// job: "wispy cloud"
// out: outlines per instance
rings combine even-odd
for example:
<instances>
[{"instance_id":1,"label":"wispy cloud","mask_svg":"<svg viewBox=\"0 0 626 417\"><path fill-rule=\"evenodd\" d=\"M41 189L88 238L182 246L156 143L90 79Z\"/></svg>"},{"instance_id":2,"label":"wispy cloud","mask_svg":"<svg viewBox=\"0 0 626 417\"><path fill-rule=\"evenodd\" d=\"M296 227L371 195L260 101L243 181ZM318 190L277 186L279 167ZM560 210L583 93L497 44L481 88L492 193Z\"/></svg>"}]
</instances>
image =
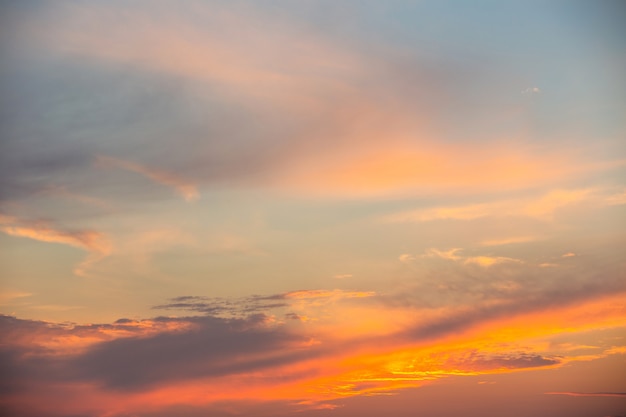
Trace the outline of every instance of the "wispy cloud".
<instances>
[{"instance_id":1,"label":"wispy cloud","mask_svg":"<svg viewBox=\"0 0 626 417\"><path fill-rule=\"evenodd\" d=\"M36 305L29 307L34 310L48 311L52 311L56 312L61 311L68 311L80 309L84 309L86 307L82 306L63 305L55 304L45 304L41 305Z\"/></svg>"},{"instance_id":2,"label":"wispy cloud","mask_svg":"<svg viewBox=\"0 0 626 417\"><path fill-rule=\"evenodd\" d=\"M163 170L147 167L131 161L100 155L96 157L96 165L106 167L114 167L137 173L159 184L174 188L186 201L190 202L198 199L200 195L195 185L179 176L173 173Z\"/></svg>"},{"instance_id":3,"label":"wispy cloud","mask_svg":"<svg viewBox=\"0 0 626 417\"><path fill-rule=\"evenodd\" d=\"M420 96L445 97L450 81L457 82L461 74L455 65L447 65L444 71L434 71L428 65L415 62L385 66L379 56L360 53L348 43L337 42L321 33L303 29L283 17L253 8L235 11L225 6L197 7L194 15L202 16L203 24L182 14L164 13L162 9L147 11L131 6L121 20L113 6L99 4L67 7L50 21L30 22L24 31L63 57L131 67L145 74L160 74L194 83L202 88L210 85L212 94L229 101L240 101L255 114L268 115L266 108L300 121L301 126L278 137L272 129L252 123L255 139L247 140L238 152L218 152L215 160L208 151L194 157L193 178L204 181L228 174L233 181L279 189L284 192L339 197L401 195L442 190L506 190L559 180L594 169L580 157L560 149L535 149L509 143L489 144L446 142L431 125L429 114L445 113L445 101L426 99L408 103L403 94L390 94L390 90L404 92L408 86L402 82L389 82L399 74L411 74L412 84L420 85ZM158 164L154 168L126 160L109 158L109 163L145 176L156 182L172 187L188 201L198 198L197 186ZM278 152L267 152L256 144L256 137L261 137ZM209 149L221 149L221 145L211 142ZM231 136L239 136L243 132L234 128ZM266 125L281 124L279 118Z\"/></svg>"},{"instance_id":4,"label":"wispy cloud","mask_svg":"<svg viewBox=\"0 0 626 417\"><path fill-rule=\"evenodd\" d=\"M288 292L280 295L279 297L289 299L314 299L323 298L336 299L334 300L345 298L362 298L374 296L376 293L372 291L347 291L337 289L333 290L301 290Z\"/></svg>"},{"instance_id":5,"label":"wispy cloud","mask_svg":"<svg viewBox=\"0 0 626 417\"><path fill-rule=\"evenodd\" d=\"M20 298L29 297L33 295L34 294L26 292L18 291L0 291L0 304L4 304L13 300L20 299Z\"/></svg>"},{"instance_id":6,"label":"wispy cloud","mask_svg":"<svg viewBox=\"0 0 626 417\"><path fill-rule=\"evenodd\" d=\"M626 191L622 191L621 193L618 193L610 195L606 198L606 203L610 205L622 205L626 204Z\"/></svg>"},{"instance_id":7,"label":"wispy cloud","mask_svg":"<svg viewBox=\"0 0 626 417\"><path fill-rule=\"evenodd\" d=\"M2 231L9 235L19 237L23 237L44 242L65 244L71 246L94 252L108 253L110 250L110 246L105 240L102 234L89 230L83 230L73 231L56 228L44 221L32 221L20 219L9 216L0 216L0 226Z\"/></svg>"},{"instance_id":8,"label":"wispy cloud","mask_svg":"<svg viewBox=\"0 0 626 417\"><path fill-rule=\"evenodd\" d=\"M346 279L351 278L354 276L351 274L337 274L333 276L335 277L333 278L338 279Z\"/></svg>"},{"instance_id":9,"label":"wispy cloud","mask_svg":"<svg viewBox=\"0 0 626 417\"><path fill-rule=\"evenodd\" d=\"M550 395L561 395L581 397L626 397L626 392L571 392L565 391L563 392L547 392L543 394Z\"/></svg>"},{"instance_id":10,"label":"wispy cloud","mask_svg":"<svg viewBox=\"0 0 626 417\"><path fill-rule=\"evenodd\" d=\"M516 236L510 237L505 238L485 240L479 243L484 246L496 246L509 245L521 243L525 243L537 241L543 239L543 237L537 236Z\"/></svg>"},{"instance_id":11,"label":"wispy cloud","mask_svg":"<svg viewBox=\"0 0 626 417\"><path fill-rule=\"evenodd\" d=\"M438 220L472 220L487 217L497 217L520 216L548 220L552 219L556 211L562 208L589 200L593 197L594 189L575 189L573 190L555 190L536 198L509 200L486 203L466 205L436 207L399 213L388 216L384 219L389 222L422 222Z\"/></svg>"},{"instance_id":12,"label":"wispy cloud","mask_svg":"<svg viewBox=\"0 0 626 417\"><path fill-rule=\"evenodd\" d=\"M84 276L91 265L107 256L111 253L113 248L111 242L105 234L92 230L74 230L64 229L45 221L40 221L21 219L15 217L0 215L0 230L11 236L27 238L43 242L63 244L87 251L89 255L85 260L75 267L74 271L75 275Z\"/></svg>"},{"instance_id":13,"label":"wispy cloud","mask_svg":"<svg viewBox=\"0 0 626 417\"><path fill-rule=\"evenodd\" d=\"M430 248L420 257L433 258L440 258L459 262L466 265L473 264L484 267L488 267L496 264L513 262L514 263L521 263L522 261L509 257L480 255L478 256L465 256L460 254L464 249L456 248L445 250L441 250L434 248ZM411 260L406 255L401 255L401 261Z\"/></svg>"},{"instance_id":14,"label":"wispy cloud","mask_svg":"<svg viewBox=\"0 0 626 417\"><path fill-rule=\"evenodd\" d=\"M270 313L294 307L294 303L311 302L315 304L321 301L326 303L337 302L343 299L355 299L373 297L377 294L372 291L347 291L337 289L333 290L301 290L262 296L260 295L238 298L207 297L199 296L182 296L171 299L169 303L155 306L152 309L163 310L173 310L192 311L222 317L243 317L253 314ZM288 311L287 315L296 314Z\"/></svg>"},{"instance_id":15,"label":"wispy cloud","mask_svg":"<svg viewBox=\"0 0 626 417\"><path fill-rule=\"evenodd\" d=\"M42 194L55 197L62 197L70 200L79 202L82 204L96 208L105 209L110 209L110 204L106 201L101 199L71 191L65 186L49 186L42 189Z\"/></svg>"}]
</instances>

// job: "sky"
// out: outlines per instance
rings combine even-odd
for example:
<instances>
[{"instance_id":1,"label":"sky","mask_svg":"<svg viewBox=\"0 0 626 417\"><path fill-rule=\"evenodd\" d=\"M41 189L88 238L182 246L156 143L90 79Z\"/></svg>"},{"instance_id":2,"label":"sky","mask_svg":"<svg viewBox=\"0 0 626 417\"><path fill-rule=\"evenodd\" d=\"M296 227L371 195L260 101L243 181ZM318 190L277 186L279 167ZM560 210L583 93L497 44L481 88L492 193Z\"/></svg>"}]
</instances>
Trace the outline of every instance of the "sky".
<instances>
[{"instance_id":1,"label":"sky","mask_svg":"<svg viewBox=\"0 0 626 417\"><path fill-rule=\"evenodd\" d=\"M621 1L526 1L220 0L46 1L0 2L0 414L20 417L325 416L612 417L626 417L626 117L626 8Z\"/></svg>"}]
</instances>

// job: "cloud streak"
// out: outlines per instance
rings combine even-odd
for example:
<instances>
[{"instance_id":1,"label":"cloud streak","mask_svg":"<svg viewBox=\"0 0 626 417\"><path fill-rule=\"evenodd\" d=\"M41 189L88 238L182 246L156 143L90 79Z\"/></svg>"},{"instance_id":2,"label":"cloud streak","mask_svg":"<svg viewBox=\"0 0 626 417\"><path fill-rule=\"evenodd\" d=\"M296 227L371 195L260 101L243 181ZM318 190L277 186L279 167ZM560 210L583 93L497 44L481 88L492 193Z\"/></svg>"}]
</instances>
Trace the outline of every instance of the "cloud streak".
<instances>
[{"instance_id":1,"label":"cloud streak","mask_svg":"<svg viewBox=\"0 0 626 417\"><path fill-rule=\"evenodd\" d=\"M100 155L96 157L96 165L106 167L114 167L137 173L159 184L173 188L179 194L188 202L196 201L200 196L196 186L193 184L170 172L162 170L151 168L126 160Z\"/></svg>"},{"instance_id":2,"label":"cloud streak","mask_svg":"<svg viewBox=\"0 0 626 417\"><path fill-rule=\"evenodd\" d=\"M105 234L92 230L73 230L63 229L45 221L37 221L21 219L15 217L0 215L0 230L8 235L16 237L21 237L48 243L56 243L66 245L84 250L89 252L89 256L73 269L75 274L81 276L86 276L90 267L95 263L110 255L113 249L111 242Z\"/></svg>"},{"instance_id":3,"label":"cloud streak","mask_svg":"<svg viewBox=\"0 0 626 417\"><path fill-rule=\"evenodd\" d=\"M300 290L264 296L252 296L240 298L232 298L193 296L181 296L170 299L170 303L153 306L152 308L158 310L172 310L193 311L215 316L236 317L245 317L251 314L267 313L273 310L292 307L294 303L304 304L319 305L320 301L324 303L331 303L338 302L344 299L355 299L375 297L376 293L372 291L347 291L336 289L334 290ZM295 317L299 317L296 313Z\"/></svg>"},{"instance_id":4,"label":"cloud streak","mask_svg":"<svg viewBox=\"0 0 626 417\"><path fill-rule=\"evenodd\" d=\"M425 222L439 220L473 220L488 217L527 217L550 221L558 210L568 206L577 204L597 198L594 194L594 190L588 189L575 189L573 190L555 190L534 199L524 199L478 204L429 208L390 215L384 219L389 222Z\"/></svg>"},{"instance_id":5,"label":"cloud streak","mask_svg":"<svg viewBox=\"0 0 626 417\"><path fill-rule=\"evenodd\" d=\"M580 397L617 397L626 398L626 393L622 392L546 392L545 395L560 395Z\"/></svg>"},{"instance_id":6,"label":"cloud streak","mask_svg":"<svg viewBox=\"0 0 626 417\"><path fill-rule=\"evenodd\" d=\"M472 264L484 267L489 267L493 265L504 263L521 263L522 261L510 257L494 256L487 256L483 255L477 256L466 256L459 254L464 250L460 248L455 248L447 250L441 250L434 248L430 248L420 257L427 258L439 258L459 262L466 265L470 265ZM412 255L402 254L399 259L403 262L410 261L416 259Z\"/></svg>"}]
</instances>

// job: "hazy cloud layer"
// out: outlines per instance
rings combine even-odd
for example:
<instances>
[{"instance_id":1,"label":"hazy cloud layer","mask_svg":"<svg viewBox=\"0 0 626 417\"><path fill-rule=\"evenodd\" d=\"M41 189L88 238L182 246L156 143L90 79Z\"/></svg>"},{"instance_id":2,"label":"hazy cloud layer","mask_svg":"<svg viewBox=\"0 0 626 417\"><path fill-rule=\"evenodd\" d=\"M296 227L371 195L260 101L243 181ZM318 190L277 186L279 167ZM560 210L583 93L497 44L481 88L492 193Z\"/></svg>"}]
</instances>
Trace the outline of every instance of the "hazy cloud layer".
<instances>
[{"instance_id":1,"label":"hazy cloud layer","mask_svg":"<svg viewBox=\"0 0 626 417\"><path fill-rule=\"evenodd\" d=\"M0 3L0 414L30 417L290 416L412 416L416 411L429 416L528 417L551 411L551 417L623 415L623 369L626 279L624 262L625 152L624 7L614 2L492 2L275 0L259 3L243 0L33 1Z\"/></svg>"}]
</instances>

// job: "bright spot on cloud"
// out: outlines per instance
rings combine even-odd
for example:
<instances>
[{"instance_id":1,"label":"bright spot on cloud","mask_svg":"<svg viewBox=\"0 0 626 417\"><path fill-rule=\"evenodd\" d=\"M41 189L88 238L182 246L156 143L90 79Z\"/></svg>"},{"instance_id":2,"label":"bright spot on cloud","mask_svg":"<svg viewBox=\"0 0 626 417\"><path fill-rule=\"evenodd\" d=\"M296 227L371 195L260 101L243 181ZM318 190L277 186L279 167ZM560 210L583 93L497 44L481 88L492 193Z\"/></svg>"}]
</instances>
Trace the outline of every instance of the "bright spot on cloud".
<instances>
[{"instance_id":1,"label":"bright spot on cloud","mask_svg":"<svg viewBox=\"0 0 626 417\"><path fill-rule=\"evenodd\" d=\"M522 89L522 94L527 95L541 94L542 92L543 91L539 88L537 87L529 87L523 90Z\"/></svg>"},{"instance_id":2,"label":"bright spot on cloud","mask_svg":"<svg viewBox=\"0 0 626 417\"><path fill-rule=\"evenodd\" d=\"M460 248L455 248L447 250L441 250L434 248L430 248L420 257L425 258L439 258L453 261L461 263L465 265L469 265L471 264L483 267L488 267L502 263L521 263L522 261L509 257L480 255L478 256L465 256L460 254L464 250Z\"/></svg>"},{"instance_id":3,"label":"bright spot on cloud","mask_svg":"<svg viewBox=\"0 0 626 417\"><path fill-rule=\"evenodd\" d=\"M336 279L346 279L351 278L354 276L351 274L338 274L333 277Z\"/></svg>"},{"instance_id":4,"label":"bright spot on cloud","mask_svg":"<svg viewBox=\"0 0 626 417\"><path fill-rule=\"evenodd\" d=\"M540 237L534 236L521 236L517 237L513 237L500 239L493 239L482 241L480 244L483 246L496 246L532 242L540 239Z\"/></svg>"},{"instance_id":5,"label":"bright spot on cloud","mask_svg":"<svg viewBox=\"0 0 626 417\"><path fill-rule=\"evenodd\" d=\"M409 254L403 254L398 257L398 260L404 263L408 263L416 259L415 258L413 255Z\"/></svg>"}]
</instances>

